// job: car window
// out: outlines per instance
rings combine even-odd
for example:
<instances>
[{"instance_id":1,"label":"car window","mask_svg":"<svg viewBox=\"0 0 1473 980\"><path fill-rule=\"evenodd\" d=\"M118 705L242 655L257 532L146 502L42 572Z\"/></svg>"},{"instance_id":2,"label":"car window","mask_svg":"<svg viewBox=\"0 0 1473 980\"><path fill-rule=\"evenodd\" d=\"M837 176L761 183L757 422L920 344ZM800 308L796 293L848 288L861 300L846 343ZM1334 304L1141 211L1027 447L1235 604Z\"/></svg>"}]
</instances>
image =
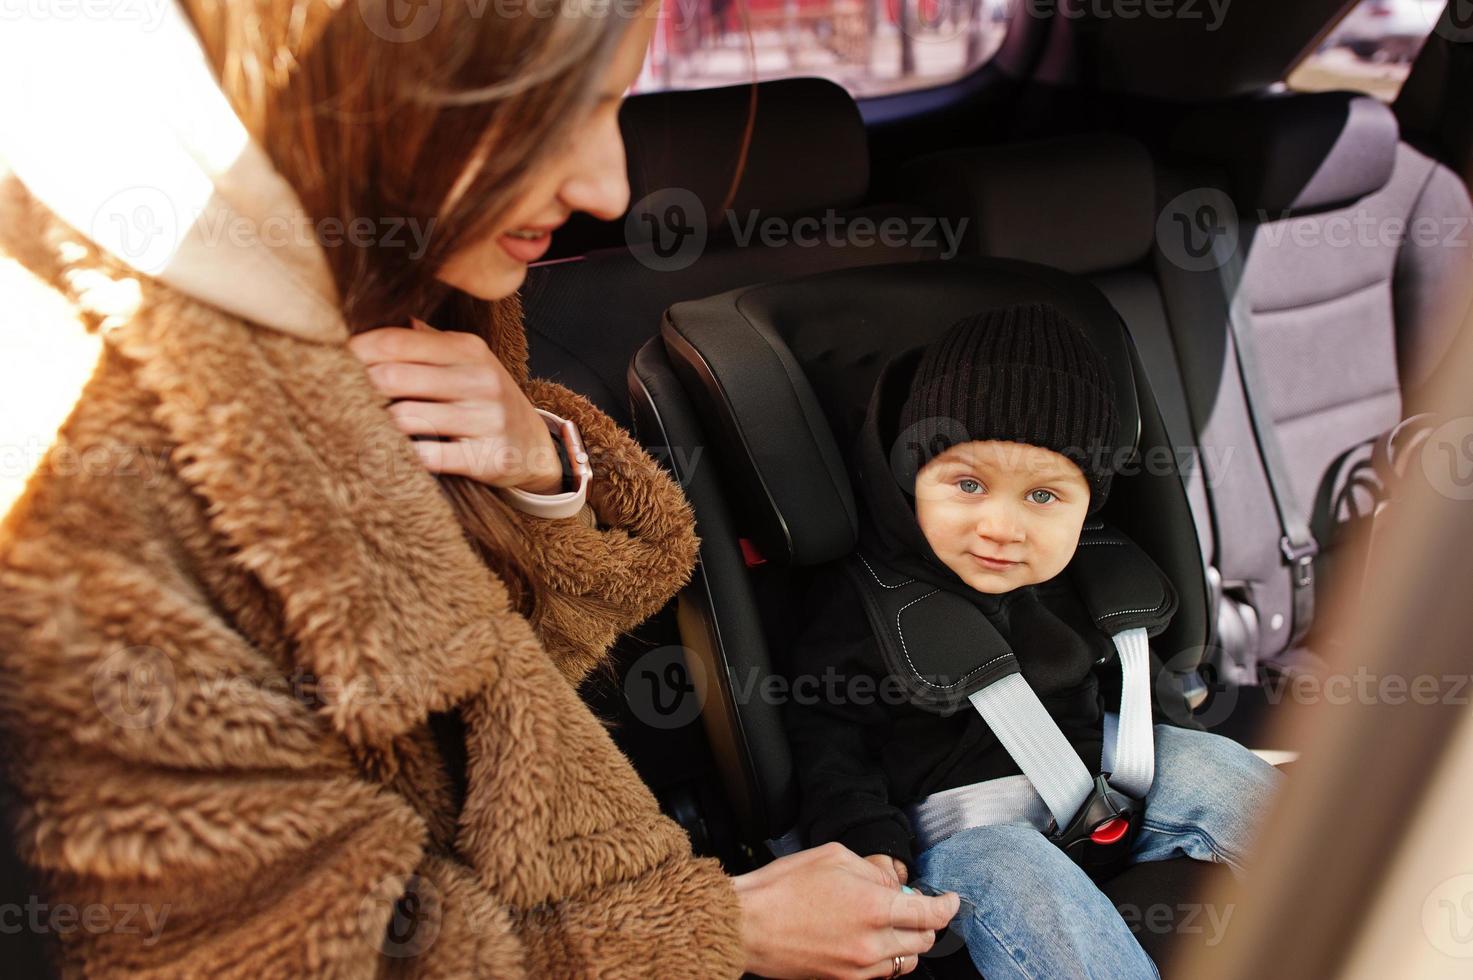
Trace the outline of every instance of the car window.
<instances>
[{"instance_id":1,"label":"car window","mask_svg":"<svg viewBox=\"0 0 1473 980\"><path fill-rule=\"evenodd\" d=\"M669 0L661 6L660 22L636 91L708 87L796 76L824 76L844 86L856 97L884 95L943 84L960 78L991 58L999 48L1016 0Z\"/></svg>"},{"instance_id":2,"label":"car window","mask_svg":"<svg viewBox=\"0 0 1473 980\"><path fill-rule=\"evenodd\" d=\"M1360 0L1322 40L1319 46L1294 69L1286 80L1287 87L1300 91L1347 89L1364 92L1388 102L1395 98L1407 76L1412 62L1443 14L1444 0Z\"/></svg>"}]
</instances>

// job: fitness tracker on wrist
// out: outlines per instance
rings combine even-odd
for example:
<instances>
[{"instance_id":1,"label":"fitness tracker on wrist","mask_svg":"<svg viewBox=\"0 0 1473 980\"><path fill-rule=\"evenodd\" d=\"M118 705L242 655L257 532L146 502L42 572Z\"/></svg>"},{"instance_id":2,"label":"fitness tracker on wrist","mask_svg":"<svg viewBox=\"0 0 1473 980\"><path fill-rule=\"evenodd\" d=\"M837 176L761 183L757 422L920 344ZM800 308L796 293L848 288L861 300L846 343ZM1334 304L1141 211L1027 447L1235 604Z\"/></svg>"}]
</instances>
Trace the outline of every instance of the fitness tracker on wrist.
<instances>
[{"instance_id":1,"label":"fitness tracker on wrist","mask_svg":"<svg viewBox=\"0 0 1473 980\"><path fill-rule=\"evenodd\" d=\"M515 488L502 488L509 502L517 509L534 516L549 518L565 518L577 515L586 503L589 488L593 475L593 470L579 431L573 422L541 409L535 409L547 424L554 438L558 441L572 471L573 489L553 494L538 494ZM564 487L569 482L565 472Z\"/></svg>"}]
</instances>

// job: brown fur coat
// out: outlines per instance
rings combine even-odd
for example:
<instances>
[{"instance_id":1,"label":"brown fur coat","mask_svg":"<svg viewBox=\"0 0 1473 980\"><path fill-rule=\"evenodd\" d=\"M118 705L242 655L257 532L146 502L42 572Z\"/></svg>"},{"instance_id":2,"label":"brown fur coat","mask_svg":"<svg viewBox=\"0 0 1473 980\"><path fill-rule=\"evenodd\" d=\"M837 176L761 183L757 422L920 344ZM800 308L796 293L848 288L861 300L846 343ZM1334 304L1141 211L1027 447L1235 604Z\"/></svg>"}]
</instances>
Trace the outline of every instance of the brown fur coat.
<instances>
[{"instance_id":1,"label":"brown fur coat","mask_svg":"<svg viewBox=\"0 0 1473 980\"><path fill-rule=\"evenodd\" d=\"M350 351L245 323L115 264L8 182L0 198L0 332L13 337L94 336L96 354L83 388L0 527L0 712L17 847L52 905L105 906L104 928L69 929L60 945L67 974L94 976L722 977L741 972L736 896L715 862L697 859L573 689L615 636L657 610L689 575L695 547L691 517L675 485L606 417L566 388L529 381L533 402L577 421L598 465L592 522L513 517L560 598L558 632L580 641L548 651L468 544L433 478L421 468ZM467 728L469 792L458 818L426 716L459 707ZM525 373L521 328L502 325L498 355Z\"/></svg>"}]
</instances>

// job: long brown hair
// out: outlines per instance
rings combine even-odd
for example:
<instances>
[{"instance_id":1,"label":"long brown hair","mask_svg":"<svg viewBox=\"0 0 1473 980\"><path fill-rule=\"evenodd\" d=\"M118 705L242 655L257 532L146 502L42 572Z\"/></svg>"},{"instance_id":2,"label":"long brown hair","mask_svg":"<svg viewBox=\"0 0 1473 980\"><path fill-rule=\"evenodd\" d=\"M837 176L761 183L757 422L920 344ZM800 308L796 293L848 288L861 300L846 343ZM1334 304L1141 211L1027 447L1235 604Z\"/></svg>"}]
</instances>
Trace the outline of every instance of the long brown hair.
<instances>
[{"instance_id":1,"label":"long brown hair","mask_svg":"<svg viewBox=\"0 0 1473 980\"><path fill-rule=\"evenodd\" d=\"M526 350L519 296L493 302L477 301L438 282L436 272L450 255L489 233L508 213L532 168L563 145L591 103L616 48L643 9L586 0L447 0L406 7L396 0L183 0L229 101L297 194L315 227L350 227L354 219L399 223L430 232L422 253L400 235L397 247L348 235L325 250L351 332L407 323L413 314L440 326L481 334L517 379L525 381ZM538 626L555 599L544 591L517 522L505 504L485 486L465 477L439 477L469 538L507 585L514 604ZM405 9L414 11L408 22L393 19Z\"/></svg>"}]
</instances>

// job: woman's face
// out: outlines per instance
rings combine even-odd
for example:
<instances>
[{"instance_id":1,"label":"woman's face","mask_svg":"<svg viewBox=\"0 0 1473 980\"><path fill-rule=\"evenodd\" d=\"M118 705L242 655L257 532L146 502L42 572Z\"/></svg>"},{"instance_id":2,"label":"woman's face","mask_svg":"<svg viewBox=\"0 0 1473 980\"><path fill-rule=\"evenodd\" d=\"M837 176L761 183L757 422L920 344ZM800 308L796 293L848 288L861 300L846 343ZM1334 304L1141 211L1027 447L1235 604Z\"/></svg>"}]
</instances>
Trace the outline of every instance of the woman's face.
<instances>
[{"instance_id":1,"label":"woman's face","mask_svg":"<svg viewBox=\"0 0 1473 980\"><path fill-rule=\"evenodd\" d=\"M629 191L618 111L623 95L638 77L655 24L657 5L645 5L637 21L631 25L615 53L594 106L560 152L542 162L506 220L488 237L455 253L439 271L439 280L483 300L497 300L513 294L522 284L529 263L541 258L550 244L552 231L565 222L574 211L583 211L603 220L617 220L628 207Z\"/></svg>"}]
</instances>

